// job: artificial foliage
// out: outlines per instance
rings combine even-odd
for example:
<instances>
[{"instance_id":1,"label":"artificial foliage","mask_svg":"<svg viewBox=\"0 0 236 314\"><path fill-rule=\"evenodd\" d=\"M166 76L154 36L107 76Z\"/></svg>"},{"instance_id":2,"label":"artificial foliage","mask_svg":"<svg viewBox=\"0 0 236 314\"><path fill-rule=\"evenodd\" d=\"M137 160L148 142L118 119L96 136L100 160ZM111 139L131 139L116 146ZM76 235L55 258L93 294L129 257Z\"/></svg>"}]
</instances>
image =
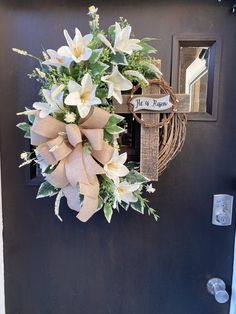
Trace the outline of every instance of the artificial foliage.
<instances>
[{"instance_id":1,"label":"artificial foliage","mask_svg":"<svg viewBox=\"0 0 236 314\"><path fill-rule=\"evenodd\" d=\"M158 216L155 210L149 206L148 199L144 198L143 191L151 193L155 191L148 179L139 173L138 165L132 162L127 162L127 152L120 153L119 135L125 131L123 117L115 114L112 102L113 97L122 104L122 92L131 90L135 84L145 87L149 84L147 80L161 78L161 73L155 64L154 55L156 51L150 44L151 38L135 39L131 27L126 19L121 18L105 32L100 29L97 8L91 6L88 13L90 33L83 36L77 27L73 36L64 29L65 45L56 50L48 49L42 52L42 58L33 56L26 51L14 48L13 51L26 56L33 57L39 64L28 77L38 80L40 85L39 94L40 100L33 103L32 108L25 108L25 111L17 114L27 116L29 121L20 123L16 126L21 129L34 147L32 152L21 152L22 166L36 163L41 169L44 181L39 188L37 198L48 197L55 197L54 211L58 218L62 220L59 211L61 198L65 196L69 207L77 213L77 218L85 222L97 211L102 210L108 222L110 222L114 211L126 210L130 208L142 214L146 213L158 221ZM91 173L91 168L96 168L98 172ZM56 136L50 136L54 132Z\"/></svg>"}]
</instances>

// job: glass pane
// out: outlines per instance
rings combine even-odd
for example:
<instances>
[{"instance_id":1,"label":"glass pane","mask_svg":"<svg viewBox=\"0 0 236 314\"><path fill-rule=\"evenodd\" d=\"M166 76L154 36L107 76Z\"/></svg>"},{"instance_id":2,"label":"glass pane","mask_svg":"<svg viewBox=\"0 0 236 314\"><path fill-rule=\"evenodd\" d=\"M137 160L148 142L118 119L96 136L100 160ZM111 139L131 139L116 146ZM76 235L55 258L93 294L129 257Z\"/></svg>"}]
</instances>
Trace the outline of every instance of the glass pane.
<instances>
[{"instance_id":1,"label":"glass pane","mask_svg":"<svg viewBox=\"0 0 236 314\"><path fill-rule=\"evenodd\" d=\"M190 94L190 112L206 112L207 106L206 107L207 101L208 71L209 55L209 47L192 47L180 46L179 79L179 93Z\"/></svg>"}]
</instances>

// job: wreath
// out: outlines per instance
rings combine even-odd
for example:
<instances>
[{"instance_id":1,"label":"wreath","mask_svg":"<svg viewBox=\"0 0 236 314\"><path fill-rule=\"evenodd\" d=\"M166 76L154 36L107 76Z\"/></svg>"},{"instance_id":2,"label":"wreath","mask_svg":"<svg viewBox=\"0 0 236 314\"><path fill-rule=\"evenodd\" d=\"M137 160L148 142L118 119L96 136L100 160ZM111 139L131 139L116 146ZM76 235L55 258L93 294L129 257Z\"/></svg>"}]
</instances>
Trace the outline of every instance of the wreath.
<instances>
[{"instance_id":1,"label":"wreath","mask_svg":"<svg viewBox=\"0 0 236 314\"><path fill-rule=\"evenodd\" d=\"M117 22L109 27L107 34L99 28L99 16L95 7L91 6L88 13L91 32L84 37L76 27L74 37L69 36L68 30L64 30L66 45L61 47L57 50L49 49L42 52L42 59L34 56L23 50L12 48L17 53L35 58L39 64L28 77L38 80L41 85L39 92L40 101L34 102L31 109L27 108L22 112L17 114L28 116L28 121L20 123L16 126L25 132L24 136L29 139L34 149L29 152L23 151L20 156L22 160L20 167L34 163L40 166L44 181L39 187L37 198L56 196L54 210L57 217L62 221L59 211L61 197L65 197L69 208L76 211L76 216L80 221L85 222L95 213L102 209L108 222L110 222L114 211L122 209L128 210L129 207L142 214L146 212L157 221L159 217L155 210L149 206L148 201L143 195L144 190L150 193L156 192L148 178L139 173L137 164L127 161L127 153L120 153L119 134L125 131L123 117L114 113L112 97L122 104L122 91L134 91L139 87L147 87L150 81L157 80L162 81L162 74L155 64L155 60L152 56L156 51L150 44L150 38L136 39L131 36L132 29L127 20L122 18Z\"/></svg>"}]
</instances>

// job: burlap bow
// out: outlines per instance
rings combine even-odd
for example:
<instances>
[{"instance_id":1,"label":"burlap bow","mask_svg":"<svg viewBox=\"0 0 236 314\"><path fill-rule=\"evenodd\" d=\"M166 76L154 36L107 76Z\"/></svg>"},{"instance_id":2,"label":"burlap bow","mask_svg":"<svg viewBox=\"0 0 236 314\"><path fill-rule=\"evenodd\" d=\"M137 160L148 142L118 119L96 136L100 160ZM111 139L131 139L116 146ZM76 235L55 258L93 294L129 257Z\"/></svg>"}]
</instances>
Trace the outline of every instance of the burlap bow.
<instances>
[{"instance_id":1,"label":"burlap bow","mask_svg":"<svg viewBox=\"0 0 236 314\"><path fill-rule=\"evenodd\" d=\"M37 114L31 129L31 144L36 146L36 150L48 165L54 165L58 164L54 171L50 174L46 176L46 180L51 184L57 188L61 188L63 193L67 199L68 206L72 209L78 211L77 218L84 222L88 220L97 210L98 206L99 184L97 174L104 174L104 169L98 162L105 164L111 159L114 149L103 140L103 130L109 119L110 115L109 113L97 107L93 107L87 118L82 121L79 125L75 124L66 124L50 116L41 119ZM88 141L92 148L91 154L85 151L82 143L85 139ZM80 206L80 201L79 194L84 195L83 206Z\"/></svg>"}]
</instances>

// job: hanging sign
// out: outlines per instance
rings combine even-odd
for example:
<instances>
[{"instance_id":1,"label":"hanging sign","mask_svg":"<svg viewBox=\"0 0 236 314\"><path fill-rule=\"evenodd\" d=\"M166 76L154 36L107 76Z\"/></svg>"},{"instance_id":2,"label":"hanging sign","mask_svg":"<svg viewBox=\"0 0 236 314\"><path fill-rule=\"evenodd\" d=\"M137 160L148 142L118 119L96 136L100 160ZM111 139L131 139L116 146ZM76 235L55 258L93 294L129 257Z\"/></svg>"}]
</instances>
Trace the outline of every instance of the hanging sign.
<instances>
[{"instance_id":1,"label":"hanging sign","mask_svg":"<svg viewBox=\"0 0 236 314\"><path fill-rule=\"evenodd\" d=\"M160 96L162 97L154 96L156 97L147 96L143 96L139 95L141 96L134 96L130 102L134 105L133 111L145 110L158 111L164 111L172 107L172 103L168 100L170 100L170 95Z\"/></svg>"}]
</instances>

